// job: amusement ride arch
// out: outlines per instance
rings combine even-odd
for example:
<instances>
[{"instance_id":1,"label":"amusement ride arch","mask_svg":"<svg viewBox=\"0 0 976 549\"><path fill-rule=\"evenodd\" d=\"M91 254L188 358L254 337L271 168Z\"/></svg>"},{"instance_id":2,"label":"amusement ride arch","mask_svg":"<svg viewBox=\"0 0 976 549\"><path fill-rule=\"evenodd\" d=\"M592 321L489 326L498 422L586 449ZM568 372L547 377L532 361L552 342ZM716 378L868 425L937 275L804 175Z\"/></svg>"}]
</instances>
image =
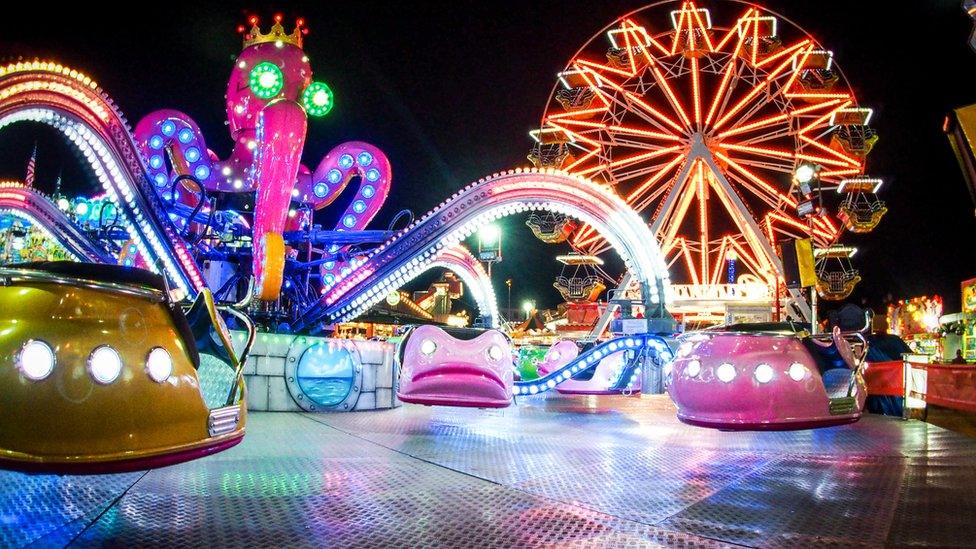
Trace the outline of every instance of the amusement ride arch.
<instances>
[{"instance_id":1,"label":"amusement ride arch","mask_svg":"<svg viewBox=\"0 0 976 549\"><path fill-rule=\"evenodd\" d=\"M20 182L12 181L0 181L0 213L8 212L30 222L40 230L48 238L64 247L76 260L97 263L115 263L116 261L100 246L88 238L84 231L60 210L45 196Z\"/></svg>"},{"instance_id":2,"label":"amusement ride arch","mask_svg":"<svg viewBox=\"0 0 976 549\"><path fill-rule=\"evenodd\" d=\"M555 170L530 168L513 170L482 179L464 188L380 247L353 271L324 294L321 300L300 317L295 326L299 330L308 330L318 321L341 322L355 317L380 300L390 291L415 278L436 260L441 250L451 248L482 226L502 217L522 212L546 210L567 215L595 227L621 256L627 269L640 283L651 330L668 331L673 329L673 320L664 306L670 283L668 272L656 240L645 223L621 198L584 178Z\"/></svg>"},{"instance_id":3,"label":"amusement ride arch","mask_svg":"<svg viewBox=\"0 0 976 549\"><path fill-rule=\"evenodd\" d=\"M45 124L58 130L79 150L124 219L131 238L144 256L150 269L156 270L155 262L160 262L166 275L180 288L192 295L204 288L205 282L190 252L176 232L157 197L149 186L145 176L146 170L125 120L108 96L86 75L57 63L35 61L14 63L0 68L0 129L12 123L28 121Z\"/></svg>"},{"instance_id":4,"label":"amusement ride arch","mask_svg":"<svg viewBox=\"0 0 976 549\"><path fill-rule=\"evenodd\" d=\"M494 328L499 326L500 318L496 296L490 278L479 260L462 243L453 247L442 249L437 255L434 261L428 264L427 268L444 268L457 274L470 290L478 307L480 316L487 320L487 325Z\"/></svg>"}]
</instances>

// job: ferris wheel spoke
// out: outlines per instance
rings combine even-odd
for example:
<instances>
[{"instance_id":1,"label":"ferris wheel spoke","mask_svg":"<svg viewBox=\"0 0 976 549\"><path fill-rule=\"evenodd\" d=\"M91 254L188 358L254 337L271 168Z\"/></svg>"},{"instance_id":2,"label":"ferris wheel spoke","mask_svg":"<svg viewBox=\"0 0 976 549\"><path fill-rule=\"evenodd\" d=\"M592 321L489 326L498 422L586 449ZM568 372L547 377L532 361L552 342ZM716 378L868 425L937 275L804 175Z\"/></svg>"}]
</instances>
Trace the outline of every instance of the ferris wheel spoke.
<instances>
[{"instance_id":1,"label":"ferris wheel spoke","mask_svg":"<svg viewBox=\"0 0 976 549\"><path fill-rule=\"evenodd\" d=\"M793 160L803 160L819 164L841 168L849 168L852 166L846 160L816 155L797 151L797 152L786 151L769 147L757 147L753 146L729 143L722 143L719 148L764 157L769 156Z\"/></svg>"},{"instance_id":2,"label":"ferris wheel spoke","mask_svg":"<svg viewBox=\"0 0 976 549\"><path fill-rule=\"evenodd\" d=\"M660 69L661 65L654 57L649 54L646 48L641 50L649 66L649 69L654 76L657 83L663 92L672 108L678 114L686 129L691 126L689 119L685 111L677 97L674 93L666 77L662 73ZM630 94L630 99L636 99L637 102L642 103L644 102ZM679 128L679 132L684 130ZM645 104L649 108L653 108Z\"/></svg>"},{"instance_id":3,"label":"ferris wheel spoke","mask_svg":"<svg viewBox=\"0 0 976 549\"><path fill-rule=\"evenodd\" d=\"M803 134L813 131L828 123L828 122L835 113L840 110L848 107L852 105L854 101L848 100L837 105L836 108L821 116L816 118L805 126L801 127L798 133Z\"/></svg>"},{"instance_id":4,"label":"ferris wheel spoke","mask_svg":"<svg viewBox=\"0 0 976 549\"><path fill-rule=\"evenodd\" d=\"M737 142L738 144L756 146L772 143L774 144L783 142L788 137L791 141L795 142L796 133L795 129L786 127L779 130L762 134Z\"/></svg>"},{"instance_id":5,"label":"ferris wheel spoke","mask_svg":"<svg viewBox=\"0 0 976 549\"><path fill-rule=\"evenodd\" d=\"M683 147L682 145L676 145L658 150L630 156L607 163L608 168L613 169L638 163L671 153L680 151Z\"/></svg>"},{"instance_id":6,"label":"ferris wheel spoke","mask_svg":"<svg viewBox=\"0 0 976 549\"><path fill-rule=\"evenodd\" d=\"M684 156L677 156L667 162L661 162L636 169L625 171L616 169L613 173L613 179L619 183L630 183L642 180L627 197L628 201L631 197L639 196L642 192L662 179L677 165L684 159Z\"/></svg>"},{"instance_id":7,"label":"ferris wheel spoke","mask_svg":"<svg viewBox=\"0 0 976 549\"><path fill-rule=\"evenodd\" d=\"M597 93L604 93L610 101L614 103L653 125L664 132L669 131L658 122L665 124L680 134L685 133L685 128L663 113L653 107L634 93L611 81L603 79L602 83L617 91L620 96L624 97L627 101L622 101L615 95L608 94L599 89ZM634 109L635 104L640 109Z\"/></svg>"},{"instance_id":8,"label":"ferris wheel spoke","mask_svg":"<svg viewBox=\"0 0 976 549\"><path fill-rule=\"evenodd\" d=\"M674 26L676 29L673 36L672 45L670 49L670 55L674 56L677 52L680 45L682 32L687 13L686 10L687 3L683 3L678 21Z\"/></svg>"},{"instance_id":9,"label":"ferris wheel spoke","mask_svg":"<svg viewBox=\"0 0 976 549\"><path fill-rule=\"evenodd\" d=\"M670 185L661 185L653 186L653 185L648 188L653 189L639 200L634 202L635 209L642 211L647 209L649 205L660 200L669 189Z\"/></svg>"},{"instance_id":10,"label":"ferris wheel spoke","mask_svg":"<svg viewBox=\"0 0 976 549\"><path fill-rule=\"evenodd\" d=\"M645 43L656 47L663 55L669 55L669 50L652 36L647 31L645 27L639 25L631 19L625 19L621 25L621 29L634 34L636 36L643 39Z\"/></svg>"},{"instance_id":11,"label":"ferris wheel spoke","mask_svg":"<svg viewBox=\"0 0 976 549\"><path fill-rule=\"evenodd\" d=\"M788 127L792 126L794 120L798 120L802 117L809 116L815 111L836 106L842 102L839 98L788 111L777 115L769 116L759 120L747 124L737 125L719 134L718 137L722 139L735 135L746 133L750 133L757 130L780 125L785 123Z\"/></svg>"},{"instance_id":12,"label":"ferris wheel spoke","mask_svg":"<svg viewBox=\"0 0 976 549\"><path fill-rule=\"evenodd\" d=\"M764 180L728 156L716 151L715 156L770 195L794 207L796 206L796 201L791 197L782 193L774 186Z\"/></svg>"},{"instance_id":13,"label":"ferris wheel spoke","mask_svg":"<svg viewBox=\"0 0 976 549\"><path fill-rule=\"evenodd\" d=\"M727 61L726 67L717 91L714 95L710 108L705 120L705 125L708 126L711 122L716 114L720 104L723 111L732 93L732 91L729 85L731 78L736 70L736 60L743 44L743 37L740 36L734 51L730 58Z\"/></svg>"},{"instance_id":14,"label":"ferris wheel spoke","mask_svg":"<svg viewBox=\"0 0 976 549\"><path fill-rule=\"evenodd\" d=\"M823 241L829 241L833 239L833 235L819 227L815 223L812 232L810 225L804 223L793 216L781 211L773 211L768 214L772 220L778 222L791 229L799 231L799 237L804 237L811 234Z\"/></svg>"},{"instance_id":15,"label":"ferris wheel spoke","mask_svg":"<svg viewBox=\"0 0 976 549\"><path fill-rule=\"evenodd\" d=\"M673 211L667 208L658 213L658 218L654 221L662 220L663 239L667 240L671 240L675 238L683 222L692 202L697 195L697 190L690 175L686 175L676 182L676 187L670 192L677 192L677 200L675 201Z\"/></svg>"},{"instance_id":16,"label":"ferris wheel spoke","mask_svg":"<svg viewBox=\"0 0 976 549\"><path fill-rule=\"evenodd\" d=\"M629 139L616 138L615 136L611 135L609 140L601 139L596 141L605 147L618 147L630 150L646 151L650 152L667 150L670 151L673 147L668 147L664 145L652 144L640 141Z\"/></svg>"},{"instance_id":17,"label":"ferris wheel spoke","mask_svg":"<svg viewBox=\"0 0 976 549\"><path fill-rule=\"evenodd\" d=\"M777 194L772 194L762 187L734 172L729 172L728 177L742 186L742 188L746 189L759 200L771 208L779 208L783 206L784 202L781 196Z\"/></svg>"},{"instance_id":18,"label":"ferris wheel spoke","mask_svg":"<svg viewBox=\"0 0 976 549\"><path fill-rule=\"evenodd\" d=\"M653 187L667 176L671 171L685 160L685 156L678 156L670 162L656 170L656 173L638 186L626 196L627 202L635 202L649 189ZM642 209L638 207L638 211Z\"/></svg>"},{"instance_id":19,"label":"ferris wheel spoke","mask_svg":"<svg viewBox=\"0 0 976 549\"><path fill-rule=\"evenodd\" d=\"M755 160L738 157L737 162L741 165L766 170L774 171L779 173L790 174L794 171L794 162L776 162L768 160Z\"/></svg>"},{"instance_id":20,"label":"ferris wheel spoke","mask_svg":"<svg viewBox=\"0 0 976 549\"><path fill-rule=\"evenodd\" d=\"M701 284L701 280L695 267L691 249L686 238L680 238L678 249L681 257L683 258L686 265L687 271L691 277L691 283L695 285Z\"/></svg>"},{"instance_id":21,"label":"ferris wheel spoke","mask_svg":"<svg viewBox=\"0 0 976 549\"><path fill-rule=\"evenodd\" d=\"M774 86L781 80L785 78L789 78L790 72L784 72L774 79L767 82L763 81L760 85L765 85L765 93L758 94L753 102L741 110L736 117L735 121L730 124L730 127L734 128L747 123L755 116L759 113L766 112L768 106L772 103L781 103L782 101L779 95L783 86L778 87ZM779 110L786 110L783 104Z\"/></svg>"},{"instance_id":22,"label":"ferris wheel spoke","mask_svg":"<svg viewBox=\"0 0 976 549\"><path fill-rule=\"evenodd\" d=\"M852 168L855 167L859 167L862 165L861 161L851 156L849 156L838 151L804 135L800 135L800 139L805 143L825 152L835 156Z\"/></svg>"},{"instance_id":23,"label":"ferris wheel spoke","mask_svg":"<svg viewBox=\"0 0 976 549\"><path fill-rule=\"evenodd\" d=\"M739 103L716 123L716 129L725 121L735 115L737 110L743 110L732 126L745 123L758 112L762 112L765 107L777 100L787 91L792 88L800 72L792 68L799 57L806 59L813 47L807 39L779 53L792 52L774 69ZM753 99L757 100L745 108ZM786 70L789 66L790 70Z\"/></svg>"},{"instance_id":24,"label":"ferris wheel spoke","mask_svg":"<svg viewBox=\"0 0 976 549\"><path fill-rule=\"evenodd\" d=\"M728 247L728 237L724 237L720 239L719 246L716 252L716 261L713 263L713 267L708 279L710 284L714 285L719 284L720 272L724 262Z\"/></svg>"},{"instance_id":25,"label":"ferris wheel spoke","mask_svg":"<svg viewBox=\"0 0 976 549\"><path fill-rule=\"evenodd\" d=\"M657 139L665 141L680 141L681 138L670 133L666 133L643 130L636 128L629 127L618 125L611 125L606 126L606 130L610 132L636 136L640 137Z\"/></svg>"},{"instance_id":26,"label":"ferris wheel spoke","mask_svg":"<svg viewBox=\"0 0 976 549\"><path fill-rule=\"evenodd\" d=\"M767 89L770 82L791 65L797 52L800 52L802 47L809 44L809 40L804 40L790 49L795 49L794 54L790 56L769 73L768 75L760 84L753 87L746 96L739 101L728 111L722 114L713 127L714 131L719 129L742 109L761 93Z\"/></svg>"}]
</instances>

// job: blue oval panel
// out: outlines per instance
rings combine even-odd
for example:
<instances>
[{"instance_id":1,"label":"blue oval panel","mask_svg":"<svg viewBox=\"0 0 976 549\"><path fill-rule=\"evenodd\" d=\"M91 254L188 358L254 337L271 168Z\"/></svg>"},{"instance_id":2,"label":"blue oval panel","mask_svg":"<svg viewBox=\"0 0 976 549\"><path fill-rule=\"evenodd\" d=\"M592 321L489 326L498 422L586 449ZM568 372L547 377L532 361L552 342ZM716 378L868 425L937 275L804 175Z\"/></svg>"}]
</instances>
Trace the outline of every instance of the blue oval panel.
<instances>
[{"instance_id":1,"label":"blue oval panel","mask_svg":"<svg viewBox=\"0 0 976 549\"><path fill-rule=\"evenodd\" d=\"M346 348L320 343L310 347L303 353L296 370L297 381L300 388L308 399L318 405L325 407L334 406L342 402L349 394L355 382L355 368L354 359L350 351Z\"/></svg>"}]
</instances>

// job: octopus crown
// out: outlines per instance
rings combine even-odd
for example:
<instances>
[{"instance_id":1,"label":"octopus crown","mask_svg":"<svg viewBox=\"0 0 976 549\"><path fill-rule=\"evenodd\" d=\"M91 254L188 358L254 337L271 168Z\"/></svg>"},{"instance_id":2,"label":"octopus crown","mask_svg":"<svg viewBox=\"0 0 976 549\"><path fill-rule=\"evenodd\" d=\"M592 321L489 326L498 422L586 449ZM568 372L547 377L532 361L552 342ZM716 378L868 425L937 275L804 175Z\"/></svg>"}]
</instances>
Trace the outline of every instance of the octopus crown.
<instances>
[{"instance_id":1,"label":"octopus crown","mask_svg":"<svg viewBox=\"0 0 976 549\"><path fill-rule=\"evenodd\" d=\"M279 14L274 16L274 23L268 33L262 33L258 23L259 21L257 16L251 16L248 21L251 25L251 29L245 33L243 25L238 27L238 31L243 34L243 48L262 43L271 42L282 44L291 44L302 49L303 36L308 32L304 25L304 19L300 18L296 20L296 25L292 33L286 33L281 23L283 17Z\"/></svg>"}]
</instances>

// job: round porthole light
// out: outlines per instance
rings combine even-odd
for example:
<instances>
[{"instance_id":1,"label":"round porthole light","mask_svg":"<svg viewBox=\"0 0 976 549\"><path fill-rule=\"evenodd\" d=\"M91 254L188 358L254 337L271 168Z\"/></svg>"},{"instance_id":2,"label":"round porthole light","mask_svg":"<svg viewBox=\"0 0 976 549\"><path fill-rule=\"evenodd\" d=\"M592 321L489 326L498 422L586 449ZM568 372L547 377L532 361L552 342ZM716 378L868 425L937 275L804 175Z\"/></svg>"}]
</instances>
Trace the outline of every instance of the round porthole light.
<instances>
[{"instance_id":1,"label":"round porthole light","mask_svg":"<svg viewBox=\"0 0 976 549\"><path fill-rule=\"evenodd\" d=\"M262 62L253 67L249 74L249 86L254 95L262 99L268 99L275 96L282 90L284 82L284 77L280 68L272 62Z\"/></svg>"},{"instance_id":2,"label":"round porthole light","mask_svg":"<svg viewBox=\"0 0 976 549\"><path fill-rule=\"evenodd\" d=\"M427 356L431 356L436 351L437 347L436 343L432 340L426 339L421 342L420 349L421 353Z\"/></svg>"},{"instance_id":3,"label":"round porthole light","mask_svg":"<svg viewBox=\"0 0 976 549\"><path fill-rule=\"evenodd\" d=\"M701 364L699 360L693 359L688 362L684 370L686 374L690 377L696 377L700 374L701 370Z\"/></svg>"},{"instance_id":4,"label":"round porthole light","mask_svg":"<svg viewBox=\"0 0 976 549\"><path fill-rule=\"evenodd\" d=\"M772 380L774 373L773 368L769 364L763 363L758 365L757 365L754 371L754 376L757 381L762 384L767 383Z\"/></svg>"},{"instance_id":5,"label":"round porthole light","mask_svg":"<svg viewBox=\"0 0 976 549\"><path fill-rule=\"evenodd\" d=\"M731 382L736 376L736 370L734 366L730 363L722 363L716 370L716 375L721 382L727 383Z\"/></svg>"},{"instance_id":6,"label":"round porthole light","mask_svg":"<svg viewBox=\"0 0 976 549\"><path fill-rule=\"evenodd\" d=\"M149 377L154 381L161 383L165 381L171 376L173 369L172 359L167 351L159 346L151 350L146 359L146 371Z\"/></svg>"},{"instance_id":7,"label":"round porthole light","mask_svg":"<svg viewBox=\"0 0 976 549\"><path fill-rule=\"evenodd\" d=\"M793 363L790 367L788 373L791 379L798 382L804 378L806 374L806 367L799 363Z\"/></svg>"},{"instance_id":8,"label":"round porthole light","mask_svg":"<svg viewBox=\"0 0 976 549\"><path fill-rule=\"evenodd\" d=\"M302 95L302 100L304 108L309 115L318 117L326 115L333 108L333 92L327 84L320 82L312 82L304 91Z\"/></svg>"},{"instance_id":9,"label":"round porthole light","mask_svg":"<svg viewBox=\"0 0 976 549\"><path fill-rule=\"evenodd\" d=\"M504 352L500 346L496 345L491 345L487 350L487 354L489 359L493 361L498 361L504 356Z\"/></svg>"},{"instance_id":10,"label":"round porthole light","mask_svg":"<svg viewBox=\"0 0 976 549\"><path fill-rule=\"evenodd\" d=\"M24 376L33 381L39 381L44 379L50 375L54 368L56 361L54 352L48 344L39 340L28 340L23 346L17 360L17 367Z\"/></svg>"},{"instance_id":11,"label":"round porthole light","mask_svg":"<svg viewBox=\"0 0 976 549\"><path fill-rule=\"evenodd\" d=\"M94 349L90 355L88 361L88 368L90 373L95 381L101 384L109 384L115 381L121 373L123 365L121 357L117 351L108 345L103 345Z\"/></svg>"}]
</instances>

